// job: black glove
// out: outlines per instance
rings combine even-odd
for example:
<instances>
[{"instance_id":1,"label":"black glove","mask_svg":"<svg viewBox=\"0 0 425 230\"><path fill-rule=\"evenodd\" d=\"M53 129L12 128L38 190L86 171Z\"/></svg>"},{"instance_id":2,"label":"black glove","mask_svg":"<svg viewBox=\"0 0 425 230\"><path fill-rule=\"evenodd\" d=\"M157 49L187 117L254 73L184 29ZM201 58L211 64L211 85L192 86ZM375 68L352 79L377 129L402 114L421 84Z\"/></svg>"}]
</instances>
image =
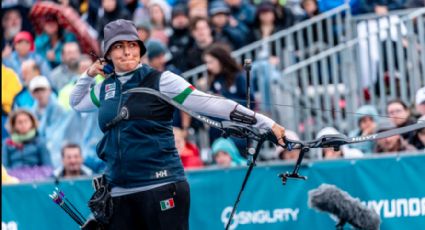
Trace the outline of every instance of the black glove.
<instances>
[{"instance_id":1,"label":"black glove","mask_svg":"<svg viewBox=\"0 0 425 230\"><path fill-rule=\"evenodd\" d=\"M112 215L113 209L112 200L109 189L106 187L101 187L100 189L96 190L89 201L88 205L94 216L96 220L102 224L108 224L109 220Z\"/></svg>"}]
</instances>

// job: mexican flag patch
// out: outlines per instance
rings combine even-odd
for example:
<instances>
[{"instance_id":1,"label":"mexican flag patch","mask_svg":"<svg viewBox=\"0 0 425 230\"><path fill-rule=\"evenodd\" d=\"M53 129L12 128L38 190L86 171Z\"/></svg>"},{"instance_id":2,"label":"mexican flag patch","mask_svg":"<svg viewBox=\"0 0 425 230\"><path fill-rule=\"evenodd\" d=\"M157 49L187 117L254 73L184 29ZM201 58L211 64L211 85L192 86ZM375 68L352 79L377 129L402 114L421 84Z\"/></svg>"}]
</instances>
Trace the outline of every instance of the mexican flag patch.
<instances>
[{"instance_id":1,"label":"mexican flag patch","mask_svg":"<svg viewBox=\"0 0 425 230\"><path fill-rule=\"evenodd\" d=\"M171 198L166 200L160 201L161 210L164 211L175 207L175 204L173 198Z\"/></svg>"}]
</instances>

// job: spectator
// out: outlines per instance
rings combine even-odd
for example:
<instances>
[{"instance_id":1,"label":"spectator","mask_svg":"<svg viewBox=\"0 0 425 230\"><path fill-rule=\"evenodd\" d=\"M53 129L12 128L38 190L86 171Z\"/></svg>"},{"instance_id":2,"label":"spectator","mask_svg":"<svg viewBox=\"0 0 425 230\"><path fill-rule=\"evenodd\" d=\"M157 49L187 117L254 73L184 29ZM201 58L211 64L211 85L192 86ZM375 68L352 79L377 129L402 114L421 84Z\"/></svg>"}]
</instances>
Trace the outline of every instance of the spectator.
<instances>
[{"instance_id":1,"label":"spectator","mask_svg":"<svg viewBox=\"0 0 425 230\"><path fill-rule=\"evenodd\" d=\"M38 129L40 136L46 138L46 140L50 141L52 135L55 135L56 126L61 122L62 122L61 118L65 115L65 111L62 108L57 102L56 95L52 94L52 90L50 85L46 77L42 76L36 76L29 84L29 89L32 95L35 100L35 103L32 108L32 111L40 123Z\"/></svg>"},{"instance_id":2,"label":"spectator","mask_svg":"<svg viewBox=\"0 0 425 230\"><path fill-rule=\"evenodd\" d=\"M323 159L329 159L348 158L358 158L363 157L363 153L360 151L361 150L348 148L347 146L343 145L338 150L333 148L323 148L321 149L319 157ZM342 134L334 128L332 127L326 127L319 131L316 137L317 138L319 138L325 135L335 135Z\"/></svg>"},{"instance_id":3,"label":"spectator","mask_svg":"<svg viewBox=\"0 0 425 230\"><path fill-rule=\"evenodd\" d=\"M67 42L76 41L75 35L66 31L64 28L60 27L57 17L54 15L49 14L44 17L44 22L43 33L36 37L35 42L36 52L49 61L51 68L58 66L61 62L61 54L63 45Z\"/></svg>"},{"instance_id":4,"label":"spectator","mask_svg":"<svg viewBox=\"0 0 425 230\"><path fill-rule=\"evenodd\" d=\"M149 12L151 19L152 26L152 30L151 37L160 41L164 44L168 45L169 39L172 33L170 26L169 28L170 14L171 10L169 5L163 0L151 0L149 3Z\"/></svg>"},{"instance_id":5,"label":"spectator","mask_svg":"<svg viewBox=\"0 0 425 230\"><path fill-rule=\"evenodd\" d=\"M149 65L159 71L163 71L168 70L174 73L179 74L181 72L172 65L167 65L167 63L171 58L171 56L165 45L160 42L161 41L154 40L150 40L147 44L147 54Z\"/></svg>"},{"instance_id":6,"label":"spectator","mask_svg":"<svg viewBox=\"0 0 425 230\"><path fill-rule=\"evenodd\" d=\"M134 12L133 15L133 20L137 25L137 22L142 22L150 21L148 5L150 0L139 0L138 3L137 7Z\"/></svg>"},{"instance_id":7,"label":"spectator","mask_svg":"<svg viewBox=\"0 0 425 230\"><path fill-rule=\"evenodd\" d=\"M18 75L18 76L22 76L21 68L22 64L25 60L33 59L38 65L40 67L41 73L47 76L49 75L51 70L48 62L39 55L34 52L34 41L32 36L29 32L25 31L21 31L15 36L13 41L14 51L7 57L3 57L3 63L7 66L13 69Z\"/></svg>"},{"instance_id":8,"label":"spectator","mask_svg":"<svg viewBox=\"0 0 425 230\"><path fill-rule=\"evenodd\" d=\"M423 87L419 89L418 90L416 93L415 106L416 104L416 110L419 114L421 116L425 115L425 87Z\"/></svg>"},{"instance_id":9,"label":"spectator","mask_svg":"<svg viewBox=\"0 0 425 230\"><path fill-rule=\"evenodd\" d=\"M246 160L242 158L240 154L239 153L238 149L234 143L231 139L220 138L216 140L215 140L211 147L213 158L216 164L217 165L221 167L231 167L235 166L246 165Z\"/></svg>"},{"instance_id":10,"label":"spectator","mask_svg":"<svg viewBox=\"0 0 425 230\"><path fill-rule=\"evenodd\" d=\"M242 67L231 57L229 48L222 44L214 44L204 52L204 60L207 67L208 75L208 86L210 91L214 94L236 101L242 105L246 105L247 92L246 87L246 78L242 71ZM245 154L246 144L246 140L244 139L231 137L231 139L235 142L240 152ZM210 129L210 144L221 135L220 131L214 129ZM254 97L252 92L250 96L251 100L251 108L255 107Z\"/></svg>"},{"instance_id":11,"label":"spectator","mask_svg":"<svg viewBox=\"0 0 425 230\"><path fill-rule=\"evenodd\" d=\"M9 136L8 135L6 128L5 130L5 126L8 114L10 113L12 109L13 101L16 95L22 90L22 86L17 75L16 74L12 69L5 67L2 63L1 81L2 91L1 95L2 99L2 141Z\"/></svg>"},{"instance_id":12,"label":"spectator","mask_svg":"<svg viewBox=\"0 0 425 230\"><path fill-rule=\"evenodd\" d=\"M278 160L297 160L301 150L299 149L294 149L290 151L288 151L285 147L285 149L280 146L277 146L275 150L275 154ZM294 132L290 130L286 130L285 133L285 137L291 140L298 141L300 140L299 136Z\"/></svg>"},{"instance_id":13,"label":"spectator","mask_svg":"<svg viewBox=\"0 0 425 230\"><path fill-rule=\"evenodd\" d=\"M254 21L255 13L255 7L251 5L248 1L240 0L225 0L225 3L230 7L231 13L230 25L235 26L238 24L244 24L242 25L248 28L251 27Z\"/></svg>"},{"instance_id":14,"label":"spectator","mask_svg":"<svg viewBox=\"0 0 425 230\"><path fill-rule=\"evenodd\" d=\"M197 17L206 18L208 17L208 0L189 0L188 2L189 14L189 18L192 20Z\"/></svg>"},{"instance_id":15,"label":"spectator","mask_svg":"<svg viewBox=\"0 0 425 230\"><path fill-rule=\"evenodd\" d=\"M232 58L230 54L230 49L226 45L222 44L214 44L204 52L204 61L206 65L209 76L208 83L209 81L209 89L214 93L222 96L229 99L234 100L241 104L246 104L247 93L246 88L246 78L244 74L241 66ZM250 95L252 104L251 103L251 108L255 106L253 95Z\"/></svg>"},{"instance_id":16,"label":"spectator","mask_svg":"<svg viewBox=\"0 0 425 230\"><path fill-rule=\"evenodd\" d=\"M301 5L302 8L305 12L305 14L302 20L305 20L313 18L315 16L319 15L320 13L317 2L317 0L302 0Z\"/></svg>"},{"instance_id":17,"label":"spectator","mask_svg":"<svg viewBox=\"0 0 425 230\"><path fill-rule=\"evenodd\" d=\"M412 115L406 103L399 99L395 99L390 101L387 103L387 113L390 119L397 127L401 127L411 125L416 123L416 120ZM402 137L406 140L410 140L415 134L415 132L410 132L402 134Z\"/></svg>"},{"instance_id":18,"label":"spectator","mask_svg":"<svg viewBox=\"0 0 425 230\"><path fill-rule=\"evenodd\" d=\"M117 0L102 0L102 3L101 3L103 11L102 10L100 14L97 21L97 31L100 32L99 35L99 39L103 41L103 35L104 37L103 30L104 26L110 22L119 19L131 19L131 16L127 9L123 6L122 2Z\"/></svg>"},{"instance_id":19,"label":"spectator","mask_svg":"<svg viewBox=\"0 0 425 230\"><path fill-rule=\"evenodd\" d=\"M381 139L377 139L377 147L375 151L377 153L384 153L405 152L415 152L416 148L408 143L401 135L396 135ZM390 120L385 119L381 119L381 120L378 124L377 128L377 132L381 132L396 128L397 126Z\"/></svg>"},{"instance_id":20,"label":"spectator","mask_svg":"<svg viewBox=\"0 0 425 230\"><path fill-rule=\"evenodd\" d=\"M7 4L6 1L2 1L2 39L6 44L7 49L9 53L13 50L11 48L9 45L12 41L16 34L21 31L28 31L32 32L32 25L28 19L27 14L28 16L28 9L20 4L14 1L10 1Z\"/></svg>"},{"instance_id":21,"label":"spectator","mask_svg":"<svg viewBox=\"0 0 425 230\"><path fill-rule=\"evenodd\" d=\"M272 34L280 30L282 28L279 28L278 23L277 15L274 7L272 3L268 2L262 2L261 4L257 6L257 11L255 16L254 25L254 29L251 34L251 42L254 42L268 37Z\"/></svg>"},{"instance_id":22,"label":"spectator","mask_svg":"<svg viewBox=\"0 0 425 230\"><path fill-rule=\"evenodd\" d=\"M424 150L425 148L425 128L424 128L417 130L416 134L413 136L410 142L416 149L420 150ZM425 122L425 115L421 115L423 116L419 118L418 122Z\"/></svg>"},{"instance_id":23,"label":"spectator","mask_svg":"<svg viewBox=\"0 0 425 230\"><path fill-rule=\"evenodd\" d=\"M189 25L188 8L184 5L178 5L173 8L172 15L171 24L173 31L168 46L170 51L172 55L172 63L180 70L185 69L186 59L185 52L193 42L190 34Z\"/></svg>"},{"instance_id":24,"label":"spectator","mask_svg":"<svg viewBox=\"0 0 425 230\"><path fill-rule=\"evenodd\" d=\"M57 178L71 178L83 176L92 176L93 171L84 165L83 164L83 160L81 147L77 144L70 143L63 146L61 152L62 161L62 165L53 172L53 176Z\"/></svg>"},{"instance_id":25,"label":"spectator","mask_svg":"<svg viewBox=\"0 0 425 230\"><path fill-rule=\"evenodd\" d=\"M146 42L150 39L152 31L152 26L150 22L151 21L145 20L147 21L139 21L135 23L139 38L144 42Z\"/></svg>"},{"instance_id":26,"label":"spectator","mask_svg":"<svg viewBox=\"0 0 425 230\"><path fill-rule=\"evenodd\" d=\"M370 135L376 133L376 127L379 120L378 117L378 113L375 107L371 105L364 105L357 110L355 115L358 127L354 130L349 133L349 137L353 137L364 136ZM375 149L375 142L365 142L361 143L358 143L350 145L351 148L357 149L361 151L365 154L373 153Z\"/></svg>"},{"instance_id":27,"label":"spectator","mask_svg":"<svg viewBox=\"0 0 425 230\"><path fill-rule=\"evenodd\" d=\"M79 46L77 42L70 42L64 44L62 50L62 63L53 70L50 76L52 83L52 88L58 91L64 87L68 83L76 78L78 74L78 66L81 53Z\"/></svg>"},{"instance_id":28,"label":"spectator","mask_svg":"<svg viewBox=\"0 0 425 230\"><path fill-rule=\"evenodd\" d=\"M302 0L300 4L302 9L304 10L304 17L301 19L305 20L310 19L320 14L320 12L317 0Z\"/></svg>"},{"instance_id":29,"label":"spectator","mask_svg":"<svg viewBox=\"0 0 425 230\"><path fill-rule=\"evenodd\" d=\"M16 108L23 108L30 109L33 105L35 101L31 95L30 91L28 90L29 82L35 77L41 75L41 72L39 67L34 60L30 59L23 62L21 68L23 84L23 88L22 89L16 96L14 100L13 107Z\"/></svg>"},{"instance_id":30,"label":"spectator","mask_svg":"<svg viewBox=\"0 0 425 230\"><path fill-rule=\"evenodd\" d=\"M39 136L37 130L37 121L34 115L28 111L24 110L15 110L10 114L9 125L9 132L11 137L6 139L2 146L2 161L5 167L10 169L39 166L50 166L51 164L50 154L46 147L46 143L44 139Z\"/></svg>"},{"instance_id":31,"label":"spectator","mask_svg":"<svg viewBox=\"0 0 425 230\"><path fill-rule=\"evenodd\" d=\"M183 165L185 169L190 168L198 168L203 167L203 163L200 157L199 150L196 145L189 142L185 140L184 134L182 130L179 128L174 127L173 130L175 140L175 144Z\"/></svg>"},{"instance_id":32,"label":"spectator","mask_svg":"<svg viewBox=\"0 0 425 230\"><path fill-rule=\"evenodd\" d=\"M18 9L12 9L5 11L3 11L3 6L2 9L2 20L3 38L6 43L8 43L12 41L16 34L18 34L22 29L22 17ZM11 51L11 47L9 46L8 48L10 52Z\"/></svg>"},{"instance_id":33,"label":"spectator","mask_svg":"<svg viewBox=\"0 0 425 230\"><path fill-rule=\"evenodd\" d=\"M196 67L203 64L202 55L205 49L212 45L214 41L211 33L211 29L207 18L200 17L196 17L191 21L190 26L191 34L194 39L194 42L191 47L188 48L186 57L191 57L186 60L186 68L181 71L185 71Z\"/></svg>"},{"instance_id":34,"label":"spectator","mask_svg":"<svg viewBox=\"0 0 425 230\"><path fill-rule=\"evenodd\" d=\"M292 10L291 9L280 4L278 0L271 0L274 6L277 18L277 23L279 27L280 28L284 29L288 28L292 26L296 23L296 18Z\"/></svg>"},{"instance_id":35,"label":"spectator","mask_svg":"<svg viewBox=\"0 0 425 230\"><path fill-rule=\"evenodd\" d=\"M230 10L228 6L224 3L220 1L216 1L211 3L209 10L209 14L211 19L211 25L214 41L228 44L234 49L238 49L247 43L246 37L248 36L248 30L245 25L240 23L236 25L230 25Z\"/></svg>"}]
</instances>

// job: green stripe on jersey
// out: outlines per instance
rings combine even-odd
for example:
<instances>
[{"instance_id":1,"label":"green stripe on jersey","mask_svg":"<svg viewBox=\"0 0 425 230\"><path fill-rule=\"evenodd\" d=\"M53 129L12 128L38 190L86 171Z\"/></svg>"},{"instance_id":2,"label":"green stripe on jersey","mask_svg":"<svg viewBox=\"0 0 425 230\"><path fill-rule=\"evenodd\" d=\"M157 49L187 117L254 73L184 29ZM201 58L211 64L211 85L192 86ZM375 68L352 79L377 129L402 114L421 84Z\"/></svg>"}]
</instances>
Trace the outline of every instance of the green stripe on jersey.
<instances>
[{"instance_id":1,"label":"green stripe on jersey","mask_svg":"<svg viewBox=\"0 0 425 230\"><path fill-rule=\"evenodd\" d=\"M95 105L98 107L100 107L100 103L98 99L95 94L94 87L93 87L90 92L90 96L93 103Z\"/></svg>"},{"instance_id":2,"label":"green stripe on jersey","mask_svg":"<svg viewBox=\"0 0 425 230\"><path fill-rule=\"evenodd\" d=\"M179 94L173 98L173 100L180 104L184 104L183 103L186 99L195 89L195 87L191 85L189 86Z\"/></svg>"}]
</instances>

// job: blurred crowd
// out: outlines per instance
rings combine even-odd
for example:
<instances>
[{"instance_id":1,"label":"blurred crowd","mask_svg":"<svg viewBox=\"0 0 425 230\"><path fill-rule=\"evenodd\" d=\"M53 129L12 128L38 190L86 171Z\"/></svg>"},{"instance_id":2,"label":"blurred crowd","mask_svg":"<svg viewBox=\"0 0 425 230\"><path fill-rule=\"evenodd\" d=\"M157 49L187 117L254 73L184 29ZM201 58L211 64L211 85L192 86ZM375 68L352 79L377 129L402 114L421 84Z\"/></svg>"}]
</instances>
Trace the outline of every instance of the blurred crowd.
<instances>
[{"instance_id":1,"label":"blurred crowd","mask_svg":"<svg viewBox=\"0 0 425 230\"><path fill-rule=\"evenodd\" d=\"M142 61L161 71L167 70L179 74L203 64L207 66L209 76L205 83L207 90L215 94L244 103L247 97L246 78L241 66L231 56L231 52L251 43L268 37L274 33L288 28L343 3L342 0L323 1L309 0L209 0L89 0L66 0L52 1L50 6L40 5L44 1L24 0L2 0L2 7L2 170L8 170L1 177L13 182L49 178L63 178L101 173L105 165L96 157L96 145L102 134L97 125L97 113L78 113L70 108L69 95L77 79L103 53L100 49L103 36L103 27L111 21L122 18L131 20L135 23L141 40L145 42L148 51ZM175 142L185 168L199 168L213 164L222 167L246 165L246 141L233 138L223 139L216 130L209 130L211 162L201 158L200 150L195 140L190 138L194 131L202 127L185 114L175 111ZM412 124L425 119L425 88L421 88L416 94L415 104L411 105L397 99L389 102L385 116L380 116L373 105L363 106L357 111L358 129L351 132L349 136L362 136ZM425 129L376 141L344 147L338 150L324 149L308 157L315 159L350 158L382 153L423 151L425 143ZM424 7L424 1L406 0L355 0L350 2L354 14L369 13L414 7ZM295 160L298 152L276 148L272 155L261 160ZM340 133L332 127L325 127L316 136ZM288 130L288 138L299 139L296 133ZM269 113L267 106L256 106L258 110ZM100 83L104 78L98 75L95 82ZM251 102L255 102L255 96L251 93Z\"/></svg>"}]
</instances>

